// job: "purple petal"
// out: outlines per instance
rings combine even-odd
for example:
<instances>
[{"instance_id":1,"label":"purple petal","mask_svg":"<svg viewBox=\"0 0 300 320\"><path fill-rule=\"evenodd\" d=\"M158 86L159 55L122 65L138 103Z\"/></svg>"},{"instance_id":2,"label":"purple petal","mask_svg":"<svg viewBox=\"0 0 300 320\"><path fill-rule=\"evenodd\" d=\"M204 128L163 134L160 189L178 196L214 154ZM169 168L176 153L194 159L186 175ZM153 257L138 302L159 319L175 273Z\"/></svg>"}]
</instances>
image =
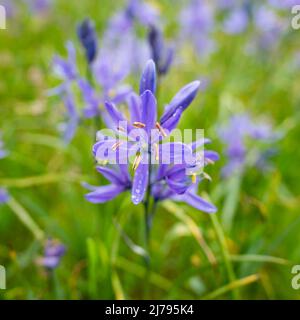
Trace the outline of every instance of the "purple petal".
<instances>
[{"instance_id":1,"label":"purple petal","mask_svg":"<svg viewBox=\"0 0 300 320\"><path fill-rule=\"evenodd\" d=\"M147 90L151 91L154 95L156 91L156 69L153 60L148 60L148 61L142 75L140 82L140 95L141 95Z\"/></svg>"},{"instance_id":2,"label":"purple petal","mask_svg":"<svg viewBox=\"0 0 300 320\"><path fill-rule=\"evenodd\" d=\"M217 152L209 150L205 150L204 153L205 160L206 159L208 159L214 162L218 161L220 158L219 154Z\"/></svg>"},{"instance_id":3,"label":"purple petal","mask_svg":"<svg viewBox=\"0 0 300 320\"><path fill-rule=\"evenodd\" d=\"M141 97L142 103L142 115L141 117L142 121L146 126L146 130L149 136L149 133L150 135L152 129L155 128L155 125L157 117L157 106L156 99L150 90L146 90L142 95Z\"/></svg>"},{"instance_id":4,"label":"purple petal","mask_svg":"<svg viewBox=\"0 0 300 320\"><path fill-rule=\"evenodd\" d=\"M148 164L143 164L141 163L136 170L134 176L132 190L132 194L131 198L133 203L136 205L140 203L144 198L146 191L148 183L149 175Z\"/></svg>"},{"instance_id":5,"label":"purple petal","mask_svg":"<svg viewBox=\"0 0 300 320\"><path fill-rule=\"evenodd\" d=\"M83 79L79 79L78 81L78 85L80 89L83 96L83 98L86 104L84 111L84 115L88 118L93 117L99 114L99 109L100 99L98 99L96 95L94 90L88 82Z\"/></svg>"},{"instance_id":6,"label":"purple petal","mask_svg":"<svg viewBox=\"0 0 300 320\"><path fill-rule=\"evenodd\" d=\"M113 184L120 185L124 184L123 183L122 179L120 177L120 173L118 176L118 173L111 169L107 167L99 166L97 166L96 170L100 173L108 180Z\"/></svg>"},{"instance_id":7,"label":"purple petal","mask_svg":"<svg viewBox=\"0 0 300 320\"><path fill-rule=\"evenodd\" d=\"M175 112L179 107L181 107L183 111L187 108L194 99L195 98L198 91L200 85L200 81L195 81L191 83L182 88L174 97L168 106L163 115L161 119L161 124L164 124Z\"/></svg>"},{"instance_id":8,"label":"purple petal","mask_svg":"<svg viewBox=\"0 0 300 320\"><path fill-rule=\"evenodd\" d=\"M94 191L86 195L85 197L89 202L94 203L103 203L109 201L113 199L125 190L123 186L113 185L106 185L108 186L103 186L99 187Z\"/></svg>"},{"instance_id":9,"label":"purple petal","mask_svg":"<svg viewBox=\"0 0 300 320\"><path fill-rule=\"evenodd\" d=\"M140 122L141 120L141 100L139 96L137 94L133 93L128 97L127 102L129 109L130 115L130 119L131 123L136 122Z\"/></svg>"},{"instance_id":10,"label":"purple petal","mask_svg":"<svg viewBox=\"0 0 300 320\"><path fill-rule=\"evenodd\" d=\"M167 179L168 186L169 186L171 190L177 194L184 194L186 192L190 185L187 183L187 179L184 181L178 181L171 179Z\"/></svg>"},{"instance_id":11,"label":"purple petal","mask_svg":"<svg viewBox=\"0 0 300 320\"><path fill-rule=\"evenodd\" d=\"M131 93L132 92L132 88L129 86L123 86L116 89L112 99L110 100L115 104L119 104L124 102Z\"/></svg>"},{"instance_id":12,"label":"purple petal","mask_svg":"<svg viewBox=\"0 0 300 320\"><path fill-rule=\"evenodd\" d=\"M119 111L117 109L113 103L107 101L106 103L105 101L105 106L107 111L115 125L119 126L119 122L126 121L122 113Z\"/></svg>"},{"instance_id":13,"label":"purple petal","mask_svg":"<svg viewBox=\"0 0 300 320\"><path fill-rule=\"evenodd\" d=\"M159 159L160 163L165 164L190 164L194 163L194 159L195 160L193 156L191 147L187 145L180 142L176 142L172 143L164 143L159 145Z\"/></svg>"},{"instance_id":14,"label":"purple petal","mask_svg":"<svg viewBox=\"0 0 300 320\"><path fill-rule=\"evenodd\" d=\"M179 121L181 117L183 110L180 106L174 113L174 114L165 121L164 126L163 124L164 129L168 130L169 133L176 128Z\"/></svg>"},{"instance_id":15,"label":"purple petal","mask_svg":"<svg viewBox=\"0 0 300 320\"><path fill-rule=\"evenodd\" d=\"M211 142L211 140L206 138L202 138L198 140L191 143L190 145L191 147L193 152L195 152L197 149L205 144L210 144Z\"/></svg>"},{"instance_id":16,"label":"purple petal","mask_svg":"<svg viewBox=\"0 0 300 320\"><path fill-rule=\"evenodd\" d=\"M213 205L205 200L199 196L189 191L187 191L183 196L182 194L181 200L185 202L195 208L201 211L203 211L209 213L215 213L217 210L217 208Z\"/></svg>"}]
</instances>

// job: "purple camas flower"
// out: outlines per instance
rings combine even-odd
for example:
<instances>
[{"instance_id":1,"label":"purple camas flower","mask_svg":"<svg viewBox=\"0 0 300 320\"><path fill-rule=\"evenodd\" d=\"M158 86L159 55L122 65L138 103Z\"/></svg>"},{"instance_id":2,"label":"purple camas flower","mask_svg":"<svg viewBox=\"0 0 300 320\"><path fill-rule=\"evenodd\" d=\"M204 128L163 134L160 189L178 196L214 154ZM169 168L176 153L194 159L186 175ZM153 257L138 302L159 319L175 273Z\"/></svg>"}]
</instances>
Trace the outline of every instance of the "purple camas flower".
<instances>
[{"instance_id":1,"label":"purple camas flower","mask_svg":"<svg viewBox=\"0 0 300 320\"><path fill-rule=\"evenodd\" d=\"M188 6L182 10L179 17L181 25L181 35L182 43L189 39L192 43L196 51L200 56L205 57L212 53L215 49L215 43L212 39L211 34L214 28L215 21L214 16L214 12L212 6L207 2L203 0L191 0Z\"/></svg>"},{"instance_id":2,"label":"purple camas flower","mask_svg":"<svg viewBox=\"0 0 300 320\"><path fill-rule=\"evenodd\" d=\"M224 31L229 34L239 34L245 31L247 27L248 23L248 16L247 12L244 7L240 7L242 8L237 8L230 12L224 23Z\"/></svg>"},{"instance_id":3,"label":"purple camas flower","mask_svg":"<svg viewBox=\"0 0 300 320\"><path fill-rule=\"evenodd\" d=\"M85 51L86 58L89 64L91 64L94 60L97 54L97 35L95 29L94 24L90 19L86 19L81 23L80 23L77 29L77 34L80 41Z\"/></svg>"},{"instance_id":4,"label":"purple camas flower","mask_svg":"<svg viewBox=\"0 0 300 320\"><path fill-rule=\"evenodd\" d=\"M254 11L254 24L256 28L257 32L256 41L259 48L263 49L267 49L271 48L279 42L285 28L288 22L283 20L272 8L265 6L261 6Z\"/></svg>"},{"instance_id":5,"label":"purple camas flower","mask_svg":"<svg viewBox=\"0 0 300 320\"><path fill-rule=\"evenodd\" d=\"M66 45L68 55L67 59L65 59L61 57L56 55L53 60L53 70L56 75L63 81L62 85L61 85L53 90L52 91L57 94L59 93L63 93L66 89L68 89L71 83L78 77L78 73L76 61L76 50L72 42L68 41Z\"/></svg>"},{"instance_id":6,"label":"purple camas flower","mask_svg":"<svg viewBox=\"0 0 300 320\"><path fill-rule=\"evenodd\" d=\"M200 84L198 80L187 85L178 92L166 108L159 121L157 117L157 102L155 97L156 87L156 71L154 62L149 60L142 75L140 83L140 96L132 93L128 100L130 120L112 103L108 101L105 105L107 112L110 117L114 134L109 135L101 131L98 135L98 142L94 145L93 152L98 163L112 163L112 159L116 161L115 165L107 168L102 166L97 168L111 183L111 185L100 187L88 187L91 191L85 198L94 203L101 203L112 199L123 191L130 190L132 202L136 204L146 201L145 197L147 189L151 190L151 195L157 201L172 198L186 202L195 207L206 212L214 212L216 208L195 194L195 185L202 180L196 175L205 165L218 160L218 155L211 151L204 152L204 159L200 158L197 152L198 143L186 144L179 142L170 142L166 139L176 127L185 109L189 106L196 96ZM129 174L131 162L133 173L132 178Z\"/></svg>"},{"instance_id":7,"label":"purple camas flower","mask_svg":"<svg viewBox=\"0 0 300 320\"><path fill-rule=\"evenodd\" d=\"M49 270L53 270L57 268L59 265L62 258L65 254L66 252L66 248L64 245L57 241L52 239L48 239L45 245L44 252L44 256L38 259L38 264L44 267Z\"/></svg>"},{"instance_id":8,"label":"purple camas flower","mask_svg":"<svg viewBox=\"0 0 300 320\"><path fill-rule=\"evenodd\" d=\"M242 172L248 164L247 162L247 158L250 153L254 153L254 159L251 159L251 165L256 164L260 161L262 161L261 155L263 154L261 150L256 150L255 145L255 141L267 142L268 143L272 142L276 137L269 124L264 122L255 123L248 114L239 114L231 117L228 124L219 130L219 135L226 147L226 154L228 159L228 163L223 169L224 176L229 176L237 172Z\"/></svg>"}]
</instances>

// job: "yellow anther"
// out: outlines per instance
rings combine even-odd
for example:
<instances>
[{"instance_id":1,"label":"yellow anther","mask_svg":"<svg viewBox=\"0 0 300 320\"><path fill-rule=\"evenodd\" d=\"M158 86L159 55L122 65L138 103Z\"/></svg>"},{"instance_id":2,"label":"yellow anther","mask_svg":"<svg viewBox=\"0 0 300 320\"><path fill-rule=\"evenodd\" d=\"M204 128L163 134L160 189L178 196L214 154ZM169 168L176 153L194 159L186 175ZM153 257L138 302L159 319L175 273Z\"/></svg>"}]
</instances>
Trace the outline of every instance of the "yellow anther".
<instances>
[{"instance_id":1,"label":"yellow anther","mask_svg":"<svg viewBox=\"0 0 300 320\"><path fill-rule=\"evenodd\" d=\"M212 160L208 158L205 158L205 162L208 164L214 164L216 163Z\"/></svg>"},{"instance_id":2,"label":"yellow anther","mask_svg":"<svg viewBox=\"0 0 300 320\"><path fill-rule=\"evenodd\" d=\"M206 173L204 172L202 173L204 178L210 181L212 181L212 178Z\"/></svg>"},{"instance_id":3,"label":"yellow anther","mask_svg":"<svg viewBox=\"0 0 300 320\"><path fill-rule=\"evenodd\" d=\"M157 143L154 143L155 155L155 160L158 161L159 159L159 147Z\"/></svg>"},{"instance_id":4,"label":"yellow anther","mask_svg":"<svg viewBox=\"0 0 300 320\"><path fill-rule=\"evenodd\" d=\"M142 159L141 154L138 152L136 155L135 159L134 160L133 167L132 167L134 171L137 169Z\"/></svg>"},{"instance_id":5,"label":"yellow anther","mask_svg":"<svg viewBox=\"0 0 300 320\"><path fill-rule=\"evenodd\" d=\"M117 141L119 142L114 143L112 147L110 148L115 151L121 146L123 142L121 141Z\"/></svg>"},{"instance_id":6,"label":"yellow anther","mask_svg":"<svg viewBox=\"0 0 300 320\"><path fill-rule=\"evenodd\" d=\"M117 130L120 131L125 132L125 129L123 127L119 126L118 125Z\"/></svg>"},{"instance_id":7,"label":"yellow anther","mask_svg":"<svg viewBox=\"0 0 300 320\"><path fill-rule=\"evenodd\" d=\"M192 178L192 183L195 184L196 183L196 179L197 177L195 173L193 174L192 175L191 180Z\"/></svg>"},{"instance_id":8,"label":"yellow anther","mask_svg":"<svg viewBox=\"0 0 300 320\"><path fill-rule=\"evenodd\" d=\"M156 127L162 135L162 136L167 137L167 135L165 131L162 127L157 121L156 123Z\"/></svg>"},{"instance_id":9,"label":"yellow anther","mask_svg":"<svg viewBox=\"0 0 300 320\"><path fill-rule=\"evenodd\" d=\"M136 121L136 122L133 123L133 126L136 128L145 128L146 125L144 123Z\"/></svg>"}]
</instances>

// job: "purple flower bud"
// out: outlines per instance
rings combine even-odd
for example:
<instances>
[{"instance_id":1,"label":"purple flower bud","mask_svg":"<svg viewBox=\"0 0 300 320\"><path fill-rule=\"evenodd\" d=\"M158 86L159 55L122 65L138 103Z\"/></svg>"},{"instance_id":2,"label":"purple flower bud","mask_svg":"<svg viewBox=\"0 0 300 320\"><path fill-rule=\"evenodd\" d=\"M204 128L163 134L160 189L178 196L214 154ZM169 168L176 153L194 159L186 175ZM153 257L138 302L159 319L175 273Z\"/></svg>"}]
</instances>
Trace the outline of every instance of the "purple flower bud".
<instances>
[{"instance_id":1,"label":"purple flower bud","mask_svg":"<svg viewBox=\"0 0 300 320\"><path fill-rule=\"evenodd\" d=\"M86 19L81 23L80 23L77 29L77 34L80 41L82 45L85 50L86 57L89 64L91 64L94 60L97 54L97 36L95 30L94 24L91 20L87 19Z\"/></svg>"},{"instance_id":2,"label":"purple flower bud","mask_svg":"<svg viewBox=\"0 0 300 320\"><path fill-rule=\"evenodd\" d=\"M156 27L155 26L151 26L148 35L148 41L151 49L152 57L157 67L158 73L162 75L167 73L170 67L173 60L174 55L174 51L173 48L168 48L165 46L165 42L163 38L162 32Z\"/></svg>"},{"instance_id":3,"label":"purple flower bud","mask_svg":"<svg viewBox=\"0 0 300 320\"><path fill-rule=\"evenodd\" d=\"M148 61L144 70L141 77L140 84L140 95L141 95L147 90L151 91L154 95L156 91L156 68L154 63L153 60L148 60Z\"/></svg>"}]
</instances>

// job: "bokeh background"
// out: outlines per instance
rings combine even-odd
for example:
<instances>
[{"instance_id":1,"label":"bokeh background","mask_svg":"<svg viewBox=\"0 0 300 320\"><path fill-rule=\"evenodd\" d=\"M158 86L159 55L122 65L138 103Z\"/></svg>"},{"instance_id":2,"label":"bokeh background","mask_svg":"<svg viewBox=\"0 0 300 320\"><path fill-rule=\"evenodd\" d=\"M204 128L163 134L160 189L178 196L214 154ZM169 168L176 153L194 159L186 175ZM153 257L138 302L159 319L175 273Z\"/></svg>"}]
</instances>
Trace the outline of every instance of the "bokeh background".
<instances>
[{"instance_id":1,"label":"bokeh background","mask_svg":"<svg viewBox=\"0 0 300 320\"><path fill-rule=\"evenodd\" d=\"M300 263L300 221L299 120L300 86L299 71L300 61L299 32L291 28L291 4L280 1L200 1L199 7L207 5L212 8L213 16L205 9L196 13L204 20L196 23L190 38L182 34L183 27L180 16L190 2L165 0L146 2L159 12L159 25L165 37L174 47L174 60L169 72L161 79L158 102L161 114L164 106L181 87L198 78L204 83L196 99L185 113L179 128L204 128L206 136L213 140L210 148L220 153L220 161L206 169L213 181L204 180L198 192L209 198L219 208L215 215L206 214L181 203L168 201L159 205L151 233L151 273L148 277L149 284L145 290L146 268L143 259L115 225L118 224L134 244L143 247L144 220L142 207L132 205L128 192L105 204L95 205L85 201L86 190L80 185L83 181L96 185L106 183L96 171L91 149L95 139L95 128L92 120L82 121L71 143L66 144L60 135L59 124L64 121L65 108L59 95L51 95L48 91L62 82L53 73L52 62L55 54L66 56L65 43L71 39L77 51L77 62L82 75L86 70L85 56L76 34L76 28L79 22L88 17L94 21L100 46L109 21L115 14L126 7L125 1L92 0L86 1L51 0L43 9L34 8L27 2L10 0L3 4L10 7L6 30L0 30L0 127L4 147L8 154L0 162L0 186L9 192L10 199L0 206L0 263L7 269L7 289L0 291L0 299L181 299L233 299L299 299L300 293L291 287L291 267ZM232 115L246 113L251 114L254 124L267 118L278 137L269 143L275 150L266 167L248 166L238 175L234 173L225 179L221 171L228 161L226 146L218 133ZM56 269L49 271L39 263L44 254L45 238L57 239L67 249ZM265 6L266 11L260 18L272 39L260 37L265 28L257 29L251 15L246 23L231 15L239 7L246 11L250 5ZM140 70L129 73L124 81L138 91ZM147 28L141 24L136 26L137 37L146 42ZM283 21L279 31L271 24L268 12L275 12L277 21ZM260 143L253 139L246 147L251 150ZM127 55L128 64L135 64L135 59ZM193 44L200 39L201 43L197 49ZM232 273L228 276L228 262ZM194 20L185 16L185 22Z\"/></svg>"}]
</instances>

